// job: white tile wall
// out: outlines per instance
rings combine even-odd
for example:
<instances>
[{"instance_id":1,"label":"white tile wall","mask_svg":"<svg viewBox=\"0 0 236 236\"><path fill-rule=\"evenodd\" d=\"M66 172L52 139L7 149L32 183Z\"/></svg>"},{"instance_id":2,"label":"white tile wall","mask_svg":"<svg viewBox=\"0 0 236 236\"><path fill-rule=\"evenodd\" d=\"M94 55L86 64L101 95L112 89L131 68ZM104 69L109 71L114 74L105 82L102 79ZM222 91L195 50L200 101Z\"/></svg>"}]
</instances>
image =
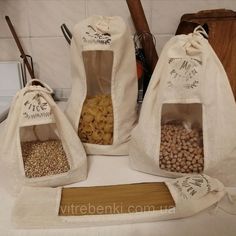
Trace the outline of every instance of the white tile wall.
<instances>
[{"instance_id":1,"label":"white tile wall","mask_svg":"<svg viewBox=\"0 0 236 236\"><path fill-rule=\"evenodd\" d=\"M236 0L152 0L152 25L151 29L154 34L175 34L177 28L180 20L181 16L186 13L194 13L203 10L223 8L227 8L229 9L236 10Z\"/></svg>"},{"instance_id":2,"label":"white tile wall","mask_svg":"<svg viewBox=\"0 0 236 236\"><path fill-rule=\"evenodd\" d=\"M0 38L0 61L17 60L20 58L20 53L18 50L14 40L11 38ZM21 38L21 42L26 54L28 54L32 52L31 41L30 43L30 38Z\"/></svg>"},{"instance_id":3,"label":"white tile wall","mask_svg":"<svg viewBox=\"0 0 236 236\"><path fill-rule=\"evenodd\" d=\"M113 15L117 15L121 16L130 27L132 33L136 32L135 31L131 17L125 0L87 0L87 14L88 16L93 15L106 15L110 16ZM152 1L150 0L143 0L142 3L146 16L148 23L151 24L151 5Z\"/></svg>"},{"instance_id":4,"label":"white tile wall","mask_svg":"<svg viewBox=\"0 0 236 236\"><path fill-rule=\"evenodd\" d=\"M31 38L32 44L32 54L34 59L35 65L35 71L37 76L44 81L54 88L66 88L70 87L70 74L69 51L69 47L66 41L61 37L44 37L40 38Z\"/></svg>"},{"instance_id":5,"label":"white tile wall","mask_svg":"<svg viewBox=\"0 0 236 236\"><path fill-rule=\"evenodd\" d=\"M128 8L125 0L0 0L0 60L15 60L19 59L19 53L8 28L5 22L4 16L9 15L13 23L27 53L30 53L33 57L35 64L36 75L54 88L69 88L71 85L70 75L69 48L60 31L60 25L65 22L71 29L74 24L88 16L96 14L113 15L120 15L130 27L133 34L134 29ZM161 50L166 42L175 32L179 22L181 15L205 9L226 8L231 9L236 11L236 0L142 0L143 7L150 27L157 40L157 50L159 55Z\"/></svg>"},{"instance_id":6,"label":"white tile wall","mask_svg":"<svg viewBox=\"0 0 236 236\"><path fill-rule=\"evenodd\" d=\"M29 9L29 16L30 32L32 37L62 36L61 35L60 25L65 22L69 28L73 27L73 25L85 18L86 14L86 6L84 0L30 0L28 5Z\"/></svg>"},{"instance_id":7,"label":"white tile wall","mask_svg":"<svg viewBox=\"0 0 236 236\"><path fill-rule=\"evenodd\" d=\"M12 36L5 21L5 15L9 15L13 20L14 18L14 26L17 28L19 37L20 36L29 36L29 32L28 11L28 4L27 0L0 0L0 38L8 37Z\"/></svg>"}]
</instances>

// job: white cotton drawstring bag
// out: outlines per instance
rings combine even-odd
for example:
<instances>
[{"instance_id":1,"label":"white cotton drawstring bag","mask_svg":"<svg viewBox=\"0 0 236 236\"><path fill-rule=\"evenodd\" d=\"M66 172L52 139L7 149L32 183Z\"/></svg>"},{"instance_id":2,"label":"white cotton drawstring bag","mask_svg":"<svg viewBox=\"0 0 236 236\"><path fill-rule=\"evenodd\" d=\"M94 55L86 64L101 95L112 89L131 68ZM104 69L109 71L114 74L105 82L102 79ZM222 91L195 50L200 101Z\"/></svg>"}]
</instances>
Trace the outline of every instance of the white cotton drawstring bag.
<instances>
[{"instance_id":1,"label":"white cotton drawstring bag","mask_svg":"<svg viewBox=\"0 0 236 236\"><path fill-rule=\"evenodd\" d=\"M77 216L59 216L62 188L35 188L25 187L19 195L15 203L12 214L12 220L16 228L45 228L72 227L105 226L109 225L126 224L150 222L182 218L194 215L218 203L225 195L226 191L222 183L215 179L205 175L192 175L165 182L176 205L171 208L163 208L159 210L140 211L129 213L119 213L100 215L92 215L94 214ZM81 203L81 205L72 205L76 209L81 209L78 207L86 207L82 209L87 209L86 206ZM231 211L230 214L235 213ZM96 202L91 204L96 204Z\"/></svg>"},{"instance_id":2,"label":"white cotton drawstring bag","mask_svg":"<svg viewBox=\"0 0 236 236\"><path fill-rule=\"evenodd\" d=\"M175 36L166 44L163 50L154 72L143 103L138 124L132 132L132 136L130 144L130 154L131 164L134 169L152 174L170 177L178 177L188 173L205 173L219 179L227 186L236 185L236 107L232 91L225 71L221 63L210 45L203 35L207 36L203 28L197 27L192 34Z\"/></svg>"},{"instance_id":3,"label":"white cotton drawstring bag","mask_svg":"<svg viewBox=\"0 0 236 236\"><path fill-rule=\"evenodd\" d=\"M47 187L55 187L73 183L87 178L87 160L85 151L82 144L70 123L64 114L53 100L51 96L53 90L42 82L35 79L27 83L26 87L19 91L14 98L11 104L10 111L2 135L2 145L0 151L1 163L1 167L8 172L7 180L13 185L5 187L13 192L23 185ZM42 85L31 85L36 82Z\"/></svg>"},{"instance_id":4,"label":"white cotton drawstring bag","mask_svg":"<svg viewBox=\"0 0 236 236\"><path fill-rule=\"evenodd\" d=\"M117 16L112 17L102 16L92 16L77 24L74 28L70 51L71 52L72 76L72 91L67 105L66 113L74 128L83 143L88 154L117 155L128 155L128 142L130 138L130 133L136 121L137 115L136 109L137 93L137 77L135 55L134 47L131 35L123 20Z\"/></svg>"}]
</instances>

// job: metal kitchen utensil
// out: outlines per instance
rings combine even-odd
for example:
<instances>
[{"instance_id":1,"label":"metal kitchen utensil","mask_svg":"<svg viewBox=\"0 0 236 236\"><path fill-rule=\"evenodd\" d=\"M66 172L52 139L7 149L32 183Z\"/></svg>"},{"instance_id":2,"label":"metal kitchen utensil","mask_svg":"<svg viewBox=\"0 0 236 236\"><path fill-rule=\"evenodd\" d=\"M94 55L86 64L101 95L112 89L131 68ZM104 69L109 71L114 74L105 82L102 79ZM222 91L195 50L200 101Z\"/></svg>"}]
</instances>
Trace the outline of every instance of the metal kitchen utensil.
<instances>
[{"instance_id":1,"label":"metal kitchen utensil","mask_svg":"<svg viewBox=\"0 0 236 236\"><path fill-rule=\"evenodd\" d=\"M64 22L61 26L61 29L64 36L69 45L71 44L72 34Z\"/></svg>"}]
</instances>

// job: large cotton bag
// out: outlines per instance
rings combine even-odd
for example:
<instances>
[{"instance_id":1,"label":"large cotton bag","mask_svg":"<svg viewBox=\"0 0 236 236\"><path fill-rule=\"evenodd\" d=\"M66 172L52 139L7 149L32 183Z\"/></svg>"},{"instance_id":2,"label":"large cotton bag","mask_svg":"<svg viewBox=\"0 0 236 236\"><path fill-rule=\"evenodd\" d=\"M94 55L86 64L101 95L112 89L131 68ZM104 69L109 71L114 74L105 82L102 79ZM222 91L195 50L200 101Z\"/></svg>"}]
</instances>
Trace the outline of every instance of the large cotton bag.
<instances>
[{"instance_id":1,"label":"large cotton bag","mask_svg":"<svg viewBox=\"0 0 236 236\"><path fill-rule=\"evenodd\" d=\"M132 137L130 147L130 154L131 164L134 169L152 174L171 177L177 177L187 173L205 173L218 178L226 184L235 184L236 174L235 170L236 166L236 107L232 91L227 76L223 67L217 56L214 52L207 39L204 38L202 34L207 36L204 30L198 27L194 32L188 35L183 35L175 36L165 45L152 77L150 84L143 103L138 124L132 132Z\"/></svg>"},{"instance_id":2,"label":"large cotton bag","mask_svg":"<svg viewBox=\"0 0 236 236\"><path fill-rule=\"evenodd\" d=\"M74 128L84 144L87 154L93 154L116 155L128 155L128 142L130 138L130 133L136 121L137 116L136 112L137 90L137 76L134 46L130 32L124 22L120 17L92 16L77 24L74 28L70 51L71 55L72 71L72 90L66 110L66 113Z\"/></svg>"}]
</instances>

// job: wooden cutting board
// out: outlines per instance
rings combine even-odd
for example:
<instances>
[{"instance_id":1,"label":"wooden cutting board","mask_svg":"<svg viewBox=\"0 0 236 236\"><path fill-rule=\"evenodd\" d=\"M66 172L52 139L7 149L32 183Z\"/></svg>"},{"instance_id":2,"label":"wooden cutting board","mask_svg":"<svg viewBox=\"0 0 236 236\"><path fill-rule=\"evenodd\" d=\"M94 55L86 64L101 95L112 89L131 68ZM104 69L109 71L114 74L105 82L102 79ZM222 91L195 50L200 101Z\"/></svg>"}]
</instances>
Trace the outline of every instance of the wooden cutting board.
<instances>
[{"instance_id":1,"label":"wooden cutting board","mask_svg":"<svg viewBox=\"0 0 236 236\"><path fill-rule=\"evenodd\" d=\"M234 95L236 100L236 12L229 10L222 9L213 10L201 11L197 13L193 14L184 14L181 18L179 26L175 34L187 34L193 31L197 24L207 24L209 31L209 41L222 63L225 69L229 79Z\"/></svg>"},{"instance_id":2,"label":"wooden cutting board","mask_svg":"<svg viewBox=\"0 0 236 236\"><path fill-rule=\"evenodd\" d=\"M71 216L94 215L116 214L129 213L149 211L160 210L167 210L173 208L175 205L174 201L165 183L153 182L155 183L140 183L119 185L103 186L89 187L85 187L63 188L61 198L59 214L61 216Z\"/></svg>"}]
</instances>

